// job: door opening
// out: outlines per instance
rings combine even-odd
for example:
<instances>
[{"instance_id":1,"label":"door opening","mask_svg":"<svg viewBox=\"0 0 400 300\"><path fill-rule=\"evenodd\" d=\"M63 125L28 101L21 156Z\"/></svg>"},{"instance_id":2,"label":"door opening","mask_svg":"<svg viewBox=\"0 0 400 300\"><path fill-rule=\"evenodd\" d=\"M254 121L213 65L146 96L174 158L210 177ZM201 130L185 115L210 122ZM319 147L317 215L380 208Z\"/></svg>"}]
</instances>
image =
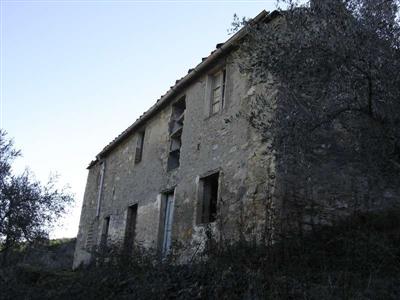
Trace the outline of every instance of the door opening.
<instances>
[{"instance_id":1,"label":"door opening","mask_svg":"<svg viewBox=\"0 0 400 300\"><path fill-rule=\"evenodd\" d=\"M125 234L125 246L126 250L130 252L133 250L135 239L136 231L136 227L137 215L138 205L136 204L129 207L128 208L127 214L127 218Z\"/></svg>"},{"instance_id":2,"label":"door opening","mask_svg":"<svg viewBox=\"0 0 400 300\"><path fill-rule=\"evenodd\" d=\"M162 215L162 226L163 224L162 232L163 236L162 237L162 256L164 257L169 254L170 250L171 250L172 238L172 226L173 222L174 204L174 191L163 194L163 202L164 209Z\"/></svg>"}]
</instances>

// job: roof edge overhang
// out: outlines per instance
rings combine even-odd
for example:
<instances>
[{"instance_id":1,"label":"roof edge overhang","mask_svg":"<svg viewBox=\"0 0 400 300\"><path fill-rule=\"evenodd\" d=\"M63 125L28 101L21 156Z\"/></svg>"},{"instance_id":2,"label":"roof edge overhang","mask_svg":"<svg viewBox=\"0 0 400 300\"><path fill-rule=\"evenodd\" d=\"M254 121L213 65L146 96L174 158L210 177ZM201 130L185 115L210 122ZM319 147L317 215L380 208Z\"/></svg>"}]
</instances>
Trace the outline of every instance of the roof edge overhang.
<instances>
[{"instance_id":1,"label":"roof edge overhang","mask_svg":"<svg viewBox=\"0 0 400 300\"><path fill-rule=\"evenodd\" d=\"M145 122L156 114L160 110L170 103L174 98L180 92L196 78L209 68L209 66L237 47L237 44L247 33L248 26L257 23L264 21L265 22L269 22L280 14L277 10L270 13L264 10L254 18L250 20L249 24L243 27L225 42L217 45L217 49L215 50L206 58L193 69L189 70L188 74L181 79L176 81L175 85L171 87L169 91L160 98L155 104L130 126L126 129L110 143L97 155L95 160L91 161L87 168L88 170L103 159L114 149L137 129L142 126Z\"/></svg>"}]
</instances>

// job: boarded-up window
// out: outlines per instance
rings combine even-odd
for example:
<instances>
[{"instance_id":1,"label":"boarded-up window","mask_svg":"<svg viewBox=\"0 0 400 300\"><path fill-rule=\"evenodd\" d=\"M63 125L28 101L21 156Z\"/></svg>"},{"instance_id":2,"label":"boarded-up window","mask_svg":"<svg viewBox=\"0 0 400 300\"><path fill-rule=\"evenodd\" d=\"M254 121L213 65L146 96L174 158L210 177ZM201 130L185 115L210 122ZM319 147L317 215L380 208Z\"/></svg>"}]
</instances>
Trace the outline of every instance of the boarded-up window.
<instances>
[{"instance_id":1,"label":"boarded-up window","mask_svg":"<svg viewBox=\"0 0 400 300\"><path fill-rule=\"evenodd\" d=\"M137 204L128 207L127 216L125 235L125 248L129 251L133 249L135 239L136 231L137 214L138 206Z\"/></svg>"},{"instance_id":2,"label":"boarded-up window","mask_svg":"<svg viewBox=\"0 0 400 300\"><path fill-rule=\"evenodd\" d=\"M215 173L211 175L206 177L205 177L200 180L199 193L199 200L197 220L201 224L213 222L216 220L219 185L219 173Z\"/></svg>"},{"instance_id":3,"label":"boarded-up window","mask_svg":"<svg viewBox=\"0 0 400 300\"><path fill-rule=\"evenodd\" d=\"M137 140L136 150L135 157L135 163L139 163L142 159L144 144L145 132L144 130L140 132L139 132Z\"/></svg>"}]
</instances>

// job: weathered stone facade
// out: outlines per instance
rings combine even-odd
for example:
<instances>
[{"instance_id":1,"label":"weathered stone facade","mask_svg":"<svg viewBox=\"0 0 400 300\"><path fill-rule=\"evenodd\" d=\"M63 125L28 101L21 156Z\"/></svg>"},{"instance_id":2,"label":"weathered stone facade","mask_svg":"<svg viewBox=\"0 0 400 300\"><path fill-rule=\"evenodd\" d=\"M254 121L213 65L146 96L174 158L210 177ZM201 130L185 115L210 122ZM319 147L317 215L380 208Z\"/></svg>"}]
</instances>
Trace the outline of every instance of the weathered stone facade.
<instances>
[{"instance_id":1,"label":"weathered stone facade","mask_svg":"<svg viewBox=\"0 0 400 300\"><path fill-rule=\"evenodd\" d=\"M301 143L296 138L296 132L288 132L290 120L287 107L291 108L290 103L282 102L276 84L270 76L261 84L252 84L250 78L241 68L243 55L239 46L246 33L246 26L214 51L175 85L145 114L105 148L90 165L75 254L74 267L91 260L91 250L103 243L123 243L129 247L135 243L145 247L159 250L164 255L176 249L184 260L203 248L211 235L213 239L227 242L241 238L271 243L284 236L297 235L321 225L332 225L338 220L356 213L362 213L397 207L400 199L399 180L388 168L369 163L361 150L372 146L364 143L364 133L375 129L373 124L348 117L333 121L316 130ZM254 20L268 22L277 31L278 14L262 12ZM271 120L285 120L269 131L267 125L257 126L254 122L254 111L258 111L257 121L265 125ZM279 136L287 136L284 143L275 143Z\"/></svg>"},{"instance_id":2,"label":"weathered stone facade","mask_svg":"<svg viewBox=\"0 0 400 300\"><path fill-rule=\"evenodd\" d=\"M217 50L184 77L145 114L100 153L90 165L76 246L74 267L90 261L92 248L99 245L104 236L108 242L126 242L127 235L132 234L128 219L134 218L134 242L155 249L165 248L166 234L170 234L171 239L169 248L179 244L189 256L191 249L202 247L205 237L205 228L212 228L216 236L223 234L225 238L233 238L243 232L249 236L261 226L265 226L265 188L269 173L273 172L273 156L265 153L260 134L249 124L247 116L251 101L259 89L250 85L245 75L240 73L235 54L236 44L244 34L241 30L223 44L217 45ZM185 103L183 127L180 137L180 150L179 167L169 170L173 137L172 130L175 105L178 101ZM208 186L208 180L217 182L218 201L206 208L202 202L206 193L212 194L213 185ZM211 216L205 221L200 218L205 209L212 210L215 203L216 216ZM166 208L167 196L173 192L172 208ZM267 12L262 12L255 20L268 17ZM166 232L167 218L171 224L171 233ZM220 86L214 83L219 73ZM134 216L129 216L134 208Z\"/></svg>"}]
</instances>

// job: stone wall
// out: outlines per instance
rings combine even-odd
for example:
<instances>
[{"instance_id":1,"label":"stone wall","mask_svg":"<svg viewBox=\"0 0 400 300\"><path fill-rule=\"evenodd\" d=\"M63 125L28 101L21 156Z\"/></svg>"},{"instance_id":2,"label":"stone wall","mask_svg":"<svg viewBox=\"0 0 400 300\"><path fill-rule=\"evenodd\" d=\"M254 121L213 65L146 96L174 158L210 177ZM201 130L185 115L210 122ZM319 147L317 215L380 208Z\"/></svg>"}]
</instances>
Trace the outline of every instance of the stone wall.
<instances>
[{"instance_id":1,"label":"stone wall","mask_svg":"<svg viewBox=\"0 0 400 300\"><path fill-rule=\"evenodd\" d=\"M220 179L217 222L211 224L216 237L229 239L236 238L244 233L249 234L253 233L265 223L265 189L268 173L273 164L272 156L266 152L260 135L248 122L249 103L256 93L255 88L250 86L245 76L240 72L234 55L230 55L222 61L216 62L210 73L221 67L226 67L226 86L225 103L221 112L211 117L208 113L207 82L209 72L200 76L186 90L176 97L176 101L185 95L186 99L186 108L182 139L180 167L172 171L167 171L167 165L169 145L169 125L172 109L170 104L142 125L145 130L144 150L141 162L135 164L135 152L138 135L133 134L122 142L103 159L105 166L104 182L102 191L100 215L96 218L96 209L100 178L100 167L98 163L90 168L83 205L74 263L75 267L90 260L90 250L100 243L105 218L111 216L107 241L116 243L124 240L128 207L134 204L138 204L135 242L146 247L158 248L160 237L160 211L163 191L175 190L174 216L172 230L172 245L179 248L187 256L205 245L205 225L197 224L196 217L198 213L199 189L200 178L214 171L220 171Z\"/></svg>"}]
</instances>

